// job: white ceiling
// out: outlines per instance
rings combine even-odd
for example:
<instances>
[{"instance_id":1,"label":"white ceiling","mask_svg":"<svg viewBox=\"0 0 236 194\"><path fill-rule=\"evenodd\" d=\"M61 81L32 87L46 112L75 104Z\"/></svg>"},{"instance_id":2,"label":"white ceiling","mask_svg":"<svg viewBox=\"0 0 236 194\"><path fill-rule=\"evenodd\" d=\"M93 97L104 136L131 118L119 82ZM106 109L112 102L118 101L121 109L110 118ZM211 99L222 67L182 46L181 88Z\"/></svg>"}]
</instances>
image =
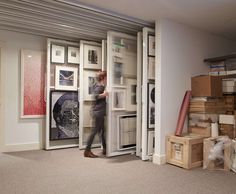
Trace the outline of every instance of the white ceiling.
<instances>
[{"instance_id":1,"label":"white ceiling","mask_svg":"<svg viewBox=\"0 0 236 194\"><path fill-rule=\"evenodd\" d=\"M236 0L115 0L74 0L74 2L82 3L99 8L113 12L129 16L148 21L154 21L162 17L171 19L203 30L223 36L232 39L236 40Z\"/></svg>"}]
</instances>

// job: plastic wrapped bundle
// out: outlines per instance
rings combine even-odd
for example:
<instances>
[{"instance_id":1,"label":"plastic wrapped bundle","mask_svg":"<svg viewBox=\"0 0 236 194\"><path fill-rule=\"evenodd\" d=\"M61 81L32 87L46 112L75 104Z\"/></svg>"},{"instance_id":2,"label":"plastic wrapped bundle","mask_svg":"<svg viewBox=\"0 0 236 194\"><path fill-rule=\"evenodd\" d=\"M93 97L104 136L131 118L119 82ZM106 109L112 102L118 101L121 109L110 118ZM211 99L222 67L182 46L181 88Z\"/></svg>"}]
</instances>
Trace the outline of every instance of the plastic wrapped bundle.
<instances>
[{"instance_id":1,"label":"plastic wrapped bundle","mask_svg":"<svg viewBox=\"0 0 236 194\"><path fill-rule=\"evenodd\" d=\"M232 165L231 169L235 172L236 172L236 140L231 141L233 142L233 147L232 145L233 149L232 160Z\"/></svg>"},{"instance_id":2,"label":"plastic wrapped bundle","mask_svg":"<svg viewBox=\"0 0 236 194\"><path fill-rule=\"evenodd\" d=\"M230 170L232 163L231 159L232 151L232 146L231 148L232 142L230 138L226 136L218 136L220 137L212 138L208 138L204 140L204 157L203 168L206 169L216 170L220 169L225 170Z\"/></svg>"}]
</instances>

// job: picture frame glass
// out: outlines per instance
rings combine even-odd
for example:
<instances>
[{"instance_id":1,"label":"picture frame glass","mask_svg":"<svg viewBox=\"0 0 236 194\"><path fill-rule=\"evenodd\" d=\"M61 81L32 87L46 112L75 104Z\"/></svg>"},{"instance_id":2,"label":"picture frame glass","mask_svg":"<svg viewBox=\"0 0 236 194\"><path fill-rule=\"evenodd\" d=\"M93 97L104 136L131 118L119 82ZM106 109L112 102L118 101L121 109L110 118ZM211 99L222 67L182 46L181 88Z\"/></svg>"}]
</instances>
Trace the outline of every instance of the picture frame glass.
<instances>
[{"instance_id":1,"label":"picture frame glass","mask_svg":"<svg viewBox=\"0 0 236 194\"><path fill-rule=\"evenodd\" d=\"M78 68L70 67L60 66L56 66L56 71L55 76L56 74L55 83L55 89L60 90L77 90L78 76Z\"/></svg>"},{"instance_id":2,"label":"picture frame glass","mask_svg":"<svg viewBox=\"0 0 236 194\"><path fill-rule=\"evenodd\" d=\"M80 51L79 47L76 47L68 46L68 53L67 57L68 63L75 64L79 64L80 62Z\"/></svg>"},{"instance_id":3,"label":"picture frame glass","mask_svg":"<svg viewBox=\"0 0 236 194\"><path fill-rule=\"evenodd\" d=\"M95 71L84 70L84 98L85 102L86 100L88 101L95 100L94 97L94 92L93 92L95 84L96 84L97 80L97 76Z\"/></svg>"},{"instance_id":4,"label":"picture frame glass","mask_svg":"<svg viewBox=\"0 0 236 194\"><path fill-rule=\"evenodd\" d=\"M44 99L45 95L45 84L46 62L46 53L42 51L28 50L21 50L21 118L41 118L45 116L46 112L46 103Z\"/></svg>"},{"instance_id":5,"label":"picture frame glass","mask_svg":"<svg viewBox=\"0 0 236 194\"><path fill-rule=\"evenodd\" d=\"M85 44L84 47L84 68L93 69L102 69L102 50L101 46L97 46L89 45Z\"/></svg>"},{"instance_id":6,"label":"picture frame glass","mask_svg":"<svg viewBox=\"0 0 236 194\"><path fill-rule=\"evenodd\" d=\"M137 111L136 93L137 85L137 80L132 78L126 78L126 86L127 84L126 93L126 110L129 111Z\"/></svg>"},{"instance_id":7,"label":"picture frame glass","mask_svg":"<svg viewBox=\"0 0 236 194\"><path fill-rule=\"evenodd\" d=\"M149 128L154 128L155 126L155 84L153 83L148 83L148 120L147 118L148 124L148 128L151 129Z\"/></svg>"},{"instance_id":8,"label":"picture frame glass","mask_svg":"<svg viewBox=\"0 0 236 194\"><path fill-rule=\"evenodd\" d=\"M151 35L148 35L148 56L155 56L155 36Z\"/></svg>"},{"instance_id":9,"label":"picture frame glass","mask_svg":"<svg viewBox=\"0 0 236 194\"><path fill-rule=\"evenodd\" d=\"M51 63L63 63L61 64L65 63L65 46L53 44L51 44Z\"/></svg>"},{"instance_id":10,"label":"picture frame glass","mask_svg":"<svg viewBox=\"0 0 236 194\"><path fill-rule=\"evenodd\" d=\"M155 78L155 57L148 57L148 79L154 80Z\"/></svg>"},{"instance_id":11,"label":"picture frame glass","mask_svg":"<svg viewBox=\"0 0 236 194\"><path fill-rule=\"evenodd\" d=\"M113 94L112 98L113 102L112 104L113 110L124 110L126 109L125 105L126 107L126 93L125 95L126 91L125 89L115 89L113 90Z\"/></svg>"},{"instance_id":12,"label":"picture frame glass","mask_svg":"<svg viewBox=\"0 0 236 194\"><path fill-rule=\"evenodd\" d=\"M79 107L78 92L68 91L51 91L50 96L50 140L74 139L78 138L79 136Z\"/></svg>"}]
</instances>

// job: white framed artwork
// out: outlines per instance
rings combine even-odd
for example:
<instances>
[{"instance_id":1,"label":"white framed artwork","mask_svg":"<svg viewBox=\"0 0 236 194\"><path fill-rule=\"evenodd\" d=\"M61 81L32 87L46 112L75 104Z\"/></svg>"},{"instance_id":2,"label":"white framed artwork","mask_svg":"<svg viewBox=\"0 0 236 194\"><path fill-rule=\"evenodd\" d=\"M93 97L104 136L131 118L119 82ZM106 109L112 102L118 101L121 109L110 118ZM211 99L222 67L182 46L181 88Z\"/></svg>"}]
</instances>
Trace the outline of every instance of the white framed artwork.
<instances>
[{"instance_id":1,"label":"white framed artwork","mask_svg":"<svg viewBox=\"0 0 236 194\"><path fill-rule=\"evenodd\" d=\"M56 66L55 73L55 89L58 90L77 90L78 76L78 68L72 67L60 66Z\"/></svg>"},{"instance_id":2,"label":"white framed artwork","mask_svg":"<svg viewBox=\"0 0 236 194\"><path fill-rule=\"evenodd\" d=\"M64 64L65 62L65 46L61 45L53 44L51 44L51 63L60 63Z\"/></svg>"},{"instance_id":3,"label":"white framed artwork","mask_svg":"<svg viewBox=\"0 0 236 194\"><path fill-rule=\"evenodd\" d=\"M155 78L155 57L148 57L148 79L150 79L154 80Z\"/></svg>"},{"instance_id":4,"label":"white framed artwork","mask_svg":"<svg viewBox=\"0 0 236 194\"><path fill-rule=\"evenodd\" d=\"M116 85L123 85L124 83L123 79L124 79L123 73L124 71L124 64L122 63L114 62L113 67L113 84Z\"/></svg>"},{"instance_id":5,"label":"white framed artwork","mask_svg":"<svg viewBox=\"0 0 236 194\"><path fill-rule=\"evenodd\" d=\"M151 35L148 35L148 56L155 56L155 36Z\"/></svg>"},{"instance_id":6,"label":"white framed artwork","mask_svg":"<svg viewBox=\"0 0 236 194\"><path fill-rule=\"evenodd\" d=\"M126 110L126 88L114 88L112 94L112 110L117 111Z\"/></svg>"},{"instance_id":7,"label":"white framed artwork","mask_svg":"<svg viewBox=\"0 0 236 194\"><path fill-rule=\"evenodd\" d=\"M68 46L67 62L73 64L79 64L80 62L80 56L79 51L80 53L79 47L76 47Z\"/></svg>"},{"instance_id":8,"label":"white framed artwork","mask_svg":"<svg viewBox=\"0 0 236 194\"><path fill-rule=\"evenodd\" d=\"M154 153L155 143L155 132L153 131L148 131L148 155L152 155Z\"/></svg>"},{"instance_id":9,"label":"white framed artwork","mask_svg":"<svg viewBox=\"0 0 236 194\"><path fill-rule=\"evenodd\" d=\"M137 80L135 79L130 78L126 78L126 82L127 86L126 91L126 111L137 111L136 93L137 84Z\"/></svg>"},{"instance_id":10,"label":"white framed artwork","mask_svg":"<svg viewBox=\"0 0 236 194\"><path fill-rule=\"evenodd\" d=\"M102 48L101 46L97 46L85 44L84 47L84 68L91 69L102 69Z\"/></svg>"},{"instance_id":11,"label":"white framed artwork","mask_svg":"<svg viewBox=\"0 0 236 194\"><path fill-rule=\"evenodd\" d=\"M118 115L117 118L117 146L118 150L123 150L135 148L136 144L136 118L137 118L136 114L125 114L123 115Z\"/></svg>"},{"instance_id":12,"label":"white framed artwork","mask_svg":"<svg viewBox=\"0 0 236 194\"><path fill-rule=\"evenodd\" d=\"M94 94L93 89L94 91L94 85L96 84L97 80L97 76L96 71L84 70L84 80L83 78L84 82L84 100L86 101L90 101L95 100L94 98Z\"/></svg>"}]
</instances>

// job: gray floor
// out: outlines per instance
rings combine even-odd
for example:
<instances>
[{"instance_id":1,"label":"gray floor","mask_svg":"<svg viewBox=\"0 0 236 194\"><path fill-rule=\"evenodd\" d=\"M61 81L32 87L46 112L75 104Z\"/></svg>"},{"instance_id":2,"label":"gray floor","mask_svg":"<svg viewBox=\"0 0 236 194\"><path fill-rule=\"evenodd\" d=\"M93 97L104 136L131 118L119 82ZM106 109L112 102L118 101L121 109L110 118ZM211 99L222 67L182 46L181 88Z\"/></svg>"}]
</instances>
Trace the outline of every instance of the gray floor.
<instances>
[{"instance_id":1,"label":"gray floor","mask_svg":"<svg viewBox=\"0 0 236 194\"><path fill-rule=\"evenodd\" d=\"M13 153L8 153L0 154L0 194L7 194L71 194L75 193L84 194L96 193L103 194L127 194L131 193L144 194L225 194L236 194L236 174L231 172L217 171L212 171L204 170L200 168L192 170L186 170L170 165L157 166L150 162L144 162L133 155L128 155L119 157L107 158L102 157L94 159L83 157L83 152L76 148L72 149L66 149L50 151L32 151ZM101 150L95 150L96 154Z\"/></svg>"}]
</instances>

